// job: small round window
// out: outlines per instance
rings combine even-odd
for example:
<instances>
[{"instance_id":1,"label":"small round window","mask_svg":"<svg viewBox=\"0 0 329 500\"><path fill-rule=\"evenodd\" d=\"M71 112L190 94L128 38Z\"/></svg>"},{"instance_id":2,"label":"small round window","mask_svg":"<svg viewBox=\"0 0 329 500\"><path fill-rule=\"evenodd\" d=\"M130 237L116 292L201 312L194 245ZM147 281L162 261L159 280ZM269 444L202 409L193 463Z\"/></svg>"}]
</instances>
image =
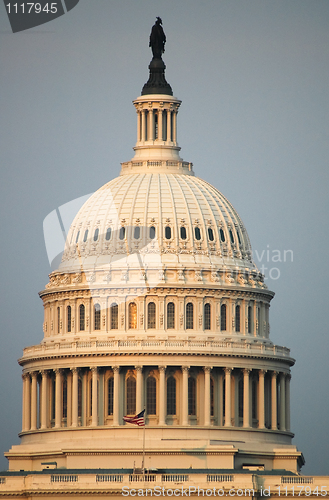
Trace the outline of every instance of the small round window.
<instances>
[{"instance_id":1,"label":"small round window","mask_svg":"<svg viewBox=\"0 0 329 500\"><path fill-rule=\"evenodd\" d=\"M119 233L119 239L122 240L125 238L125 227L121 227Z\"/></svg>"},{"instance_id":2,"label":"small round window","mask_svg":"<svg viewBox=\"0 0 329 500\"><path fill-rule=\"evenodd\" d=\"M210 241L214 241L214 236L212 228L208 227L208 236Z\"/></svg>"},{"instance_id":3,"label":"small round window","mask_svg":"<svg viewBox=\"0 0 329 500\"><path fill-rule=\"evenodd\" d=\"M225 242L225 235L223 229L220 229L220 233L221 241L224 242Z\"/></svg>"},{"instance_id":4,"label":"small round window","mask_svg":"<svg viewBox=\"0 0 329 500\"><path fill-rule=\"evenodd\" d=\"M201 234L200 229L199 227L195 227L195 236L196 240L201 240Z\"/></svg>"},{"instance_id":5,"label":"small round window","mask_svg":"<svg viewBox=\"0 0 329 500\"><path fill-rule=\"evenodd\" d=\"M94 234L94 241L97 241L98 240L99 232L99 228L96 228Z\"/></svg>"},{"instance_id":6,"label":"small round window","mask_svg":"<svg viewBox=\"0 0 329 500\"><path fill-rule=\"evenodd\" d=\"M155 237L156 231L154 226L151 226L149 230L149 236L151 240L152 238L152 241Z\"/></svg>"},{"instance_id":7,"label":"small round window","mask_svg":"<svg viewBox=\"0 0 329 500\"><path fill-rule=\"evenodd\" d=\"M230 235L231 243L234 244L234 238L231 228L229 232Z\"/></svg>"},{"instance_id":8,"label":"small round window","mask_svg":"<svg viewBox=\"0 0 329 500\"><path fill-rule=\"evenodd\" d=\"M76 244L78 242L80 234L80 231L78 231L76 238Z\"/></svg>"},{"instance_id":9,"label":"small round window","mask_svg":"<svg viewBox=\"0 0 329 500\"><path fill-rule=\"evenodd\" d=\"M139 239L140 237L140 227L138 226L137 225L134 229L134 239Z\"/></svg>"},{"instance_id":10,"label":"small round window","mask_svg":"<svg viewBox=\"0 0 329 500\"><path fill-rule=\"evenodd\" d=\"M187 237L186 228L182 226L180 229L180 236L182 240L186 240Z\"/></svg>"},{"instance_id":11,"label":"small round window","mask_svg":"<svg viewBox=\"0 0 329 500\"><path fill-rule=\"evenodd\" d=\"M107 227L105 238L107 241L110 240L111 236L111 233L112 231L110 227L108 229Z\"/></svg>"},{"instance_id":12,"label":"small round window","mask_svg":"<svg viewBox=\"0 0 329 500\"><path fill-rule=\"evenodd\" d=\"M86 242L88 237L88 229L87 229L84 234L84 236L83 241Z\"/></svg>"},{"instance_id":13,"label":"small round window","mask_svg":"<svg viewBox=\"0 0 329 500\"><path fill-rule=\"evenodd\" d=\"M171 227L167 226L165 228L165 238L169 240L170 238L171 240Z\"/></svg>"}]
</instances>

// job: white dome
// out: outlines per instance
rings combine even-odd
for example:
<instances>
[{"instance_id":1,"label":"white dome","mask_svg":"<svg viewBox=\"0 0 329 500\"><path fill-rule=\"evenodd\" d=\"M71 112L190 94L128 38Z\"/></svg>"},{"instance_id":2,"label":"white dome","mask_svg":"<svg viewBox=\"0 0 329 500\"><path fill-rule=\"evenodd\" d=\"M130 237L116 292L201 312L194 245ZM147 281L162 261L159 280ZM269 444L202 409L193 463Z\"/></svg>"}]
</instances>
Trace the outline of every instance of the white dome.
<instances>
[{"instance_id":1,"label":"white dome","mask_svg":"<svg viewBox=\"0 0 329 500\"><path fill-rule=\"evenodd\" d=\"M109 182L92 195L80 210L74 220L68 234L67 243L59 271L66 272L75 271L81 266L88 270L106 266L114 263L128 254L139 253L150 253L150 244L153 249L152 253L159 253L163 264L175 264L193 268L201 264L204 267L237 270L257 270L251 258L251 247L246 230L239 216L227 199L216 189L205 181L190 174L164 173L155 173L126 173Z\"/></svg>"}]
</instances>

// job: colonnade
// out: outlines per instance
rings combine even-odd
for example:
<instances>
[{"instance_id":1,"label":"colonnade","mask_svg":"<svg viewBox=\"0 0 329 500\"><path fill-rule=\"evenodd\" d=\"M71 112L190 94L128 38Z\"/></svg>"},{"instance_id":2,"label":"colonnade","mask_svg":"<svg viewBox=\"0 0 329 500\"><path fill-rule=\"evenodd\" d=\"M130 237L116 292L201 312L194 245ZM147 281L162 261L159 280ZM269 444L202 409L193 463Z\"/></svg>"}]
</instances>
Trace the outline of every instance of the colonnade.
<instances>
[{"instance_id":1,"label":"colonnade","mask_svg":"<svg viewBox=\"0 0 329 500\"><path fill-rule=\"evenodd\" d=\"M78 367L25 372L23 376L23 415L22 428L23 432L42 430L50 428L97 426L107 425L114 426L123 425L122 417L127 413L127 381L130 376L133 381L133 409L130 413L139 413L144 407L148 407L147 379L151 376L155 379L153 397L156 401L154 415L150 415L150 424L189 426L187 425L253 428L290 431L290 373L250 368L196 366L114 366L107 367ZM175 411L168 414L168 377L174 378L175 390ZM195 406L195 413L191 410Z\"/></svg>"},{"instance_id":2,"label":"colonnade","mask_svg":"<svg viewBox=\"0 0 329 500\"><path fill-rule=\"evenodd\" d=\"M179 101L171 102L164 102L154 102L150 103L146 102L136 104L137 118L137 144L142 144L148 141L160 141L172 145L177 145L177 115L180 102Z\"/></svg>"}]
</instances>

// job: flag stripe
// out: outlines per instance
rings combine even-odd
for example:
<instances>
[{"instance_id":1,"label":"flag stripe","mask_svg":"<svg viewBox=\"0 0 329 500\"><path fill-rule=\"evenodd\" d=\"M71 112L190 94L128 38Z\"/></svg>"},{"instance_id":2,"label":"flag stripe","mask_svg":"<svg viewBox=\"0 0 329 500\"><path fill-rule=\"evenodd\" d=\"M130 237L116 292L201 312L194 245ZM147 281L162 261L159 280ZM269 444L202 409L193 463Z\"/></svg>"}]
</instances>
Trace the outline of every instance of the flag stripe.
<instances>
[{"instance_id":1,"label":"flag stripe","mask_svg":"<svg viewBox=\"0 0 329 500\"><path fill-rule=\"evenodd\" d=\"M126 423L129 423L134 424L138 426L145 426L145 420L144 418L145 410L134 416L124 416L123 419Z\"/></svg>"}]
</instances>

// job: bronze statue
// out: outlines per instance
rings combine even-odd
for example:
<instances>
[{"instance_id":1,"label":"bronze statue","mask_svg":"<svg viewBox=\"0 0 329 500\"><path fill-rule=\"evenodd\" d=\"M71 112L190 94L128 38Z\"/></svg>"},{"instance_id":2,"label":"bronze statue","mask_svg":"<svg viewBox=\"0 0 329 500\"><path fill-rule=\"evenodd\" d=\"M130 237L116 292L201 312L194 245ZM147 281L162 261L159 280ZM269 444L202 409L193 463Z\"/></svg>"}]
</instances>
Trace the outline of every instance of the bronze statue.
<instances>
[{"instance_id":1,"label":"bronze statue","mask_svg":"<svg viewBox=\"0 0 329 500\"><path fill-rule=\"evenodd\" d=\"M166 40L166 38L165 34L161 25L162 21L160 17L156 17L156 22L153 26L151 31L150 38L149 46L151 47L153 55L153 58L160 59L162 55L165 50L164 48Z\"/></svg>"}]
</instances>

